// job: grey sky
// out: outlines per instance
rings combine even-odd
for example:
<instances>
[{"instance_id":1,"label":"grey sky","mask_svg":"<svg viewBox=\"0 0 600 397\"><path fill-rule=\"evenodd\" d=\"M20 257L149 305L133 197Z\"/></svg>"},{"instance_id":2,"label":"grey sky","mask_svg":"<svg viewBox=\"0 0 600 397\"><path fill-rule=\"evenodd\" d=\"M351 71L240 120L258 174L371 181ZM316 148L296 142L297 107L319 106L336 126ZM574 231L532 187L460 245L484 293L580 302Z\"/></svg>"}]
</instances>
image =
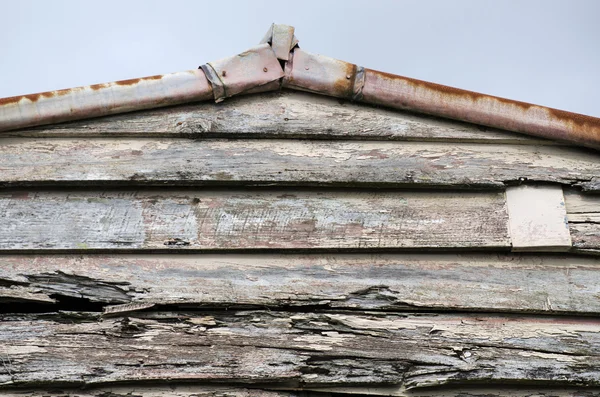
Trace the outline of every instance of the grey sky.
<instances>
[{"instance_id":1,"label":"grey sky","mask_svg":"<svg viewBox=\"0 0 600 397\"><path fill-rule=\"evenodd\" d=\"M203 63L236 54L256 44L272 22L294 25L302 48L307 50L387 72L600 117L600 0L468 0L370 1L338 0L262 1L223 0L217 1L183 0L0 0L0 97L16 95L191 69Z\"/></svg>"}]
</instances>

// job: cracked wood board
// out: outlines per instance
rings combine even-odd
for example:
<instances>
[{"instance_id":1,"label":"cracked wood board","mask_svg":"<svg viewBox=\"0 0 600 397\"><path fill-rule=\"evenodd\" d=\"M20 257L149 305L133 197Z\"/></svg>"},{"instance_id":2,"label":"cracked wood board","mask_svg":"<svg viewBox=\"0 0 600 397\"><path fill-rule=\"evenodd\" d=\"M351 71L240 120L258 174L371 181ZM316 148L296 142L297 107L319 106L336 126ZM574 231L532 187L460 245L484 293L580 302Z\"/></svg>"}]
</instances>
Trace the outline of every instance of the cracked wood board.
<instances>
[{"instance_id":1,"label":"cracked wood board","mask_svg":"<svg viewBox=\"0 0 600 397\"><path fill-rule=\"evenodd\" d=\"M16 302L38 304L41 310L53 310L52 301L66 297L108 306L131 303L144 308L153 305L183 305L200 308L260 307L264 308L309 307L325 310L433 310L596 315L600 314L600 261L594 258L570 256L492 255L410 255L320 254L302 255L292 254L154 255L2 255L0 259L0 303Z\"/></svg>"},{"instance_id":2,"label":"cracked wood board","mask_svg":"<svg viewBox=\"0 0 600 397\"><path fill-rule=\"evenodd\" d=\"M196 141L185 139L59 139L9 138L1 140L0 153L0 186L155 186L248 185L409 187L436 187L482 189L504 189L506 183L519 183L524 180L582 186L586 190L594 190L597 185L590 182L600 174L600 155L577 148L544 146L467 144L400 142L339 142L284 140L212 140Z\"/></svg>"},{"instance_id":3,"label":"cracked wood board","mask_svg":"<svg viewBox=\"0 0 600 397\"><path fill-rule=\"evenodd\" d=\"M471 248L509 248L508 219L504 194L500 192L479 193L409 192L324 192L272 191L194 191L7 192L0 192L0 250L10 251L19 250L129 250L133 249L172 250L300 249Z\"/></svg>"},{"instance_id":4,"label":"cracked wood board","mask_svg":"<svg viewBox=\"0 0 600 397\"><path fill-rule=\"evenodd\" d=\"M314 389L329 395L320 397L336 397L351 396L357 394L363 396L419 397L600 397L600 389L587 387L573 388L564 388L536 386L517 386L505 385L494 387L482 386L460 387L448 387L425 389L407 390L402 387L353 387L349 388L339 387L334 387L319 389Z\"/></svg>"},{"instance_id":5,"label":"cracked wood board","mask_svg":"<svg viewBox=\"0 0 600 397\"><path fill-rule=\"evenodd\" d=\"M302 392L282 391L272 391L256 389L251 389L219 386L185 385L180 385L171 384L167 385L143 386L117 386L97 388L93 388L88 390L78 389L49 390L39 386L36 390L31 389L23 390L3 391L2 396L5 397L313 397ZM327 394L314 393L314 397L329 397Z\"/></svg>"},{"instance_id":6,"label":"cracked wood board","mask_svg":"<svg viewBox=\"0 0 600 397\"><path fill-rule=\"evenodd\" d=\"M562 143L474 125L350 103L327 97L294 91L281 92L231 98L226 103L200 103L92 119L4 133L4 136L71 137L182 137L199 138L203 137L290 138L388 140L500 143L555 145Z\"/></svg>"},{"instance_id":7,"label":"cracked wood board","mask_svg":"<svg viewBox=\"0 0 600 397\"><path fill-rule=\"evenodd\" d=\"M599 387L600 381L600 320L587 319L450 314L318 313L292 313L258 310L246 312L141 313L136 317L101 319L87 321L76 318L70 321L68 312L56 317L51 314L3 315L0 324L0 352L4 365L0 366L0 387L29 387L42 384L63 387L98 386L115 382L135 382L139 385L161 379L173 381L226 382L231 385L252 383L301 386L306 389L329 386L397 386L411 389L427 387L476 385L483 383L500 386L513 383L538 383L548 387L578 386Z\"/></svg>"},{"instance_id":8,"label":"cracked wood board","mask_svg":"<svg viewBox=\"0 0 600 397\"><path fill-rule=\"evenodd\" d=\"M600 196L596 195L581 195L574 191L566 191L565 198L568 215L569 225L573 241L573 245L578 251L593 254L600 254Z\"/></svg>"},{"instance_id":9,"label":"cracked wood board","mask_svg":"<svg viewBox=\"0 0 600 397\"><path fill-rule=\"evenodd\" d=\"M397 387L364 387L342 388L324 388L319 391L284 391L262 390L253 385L253 389L247 389L227 387L188 385L171 383L167 386L118 386L87 389L64 389L59 391L40 388L38 390L24 389L12 391L4 391L3 397L168 397L342 397L354 395L369 395L403 397L596 397L600 396L600 389L594 388L524 388L505 386L494 388L473 387L465 388L447 388L428 390L414 390L410 391Z\"/></svg>"}]
</instances>

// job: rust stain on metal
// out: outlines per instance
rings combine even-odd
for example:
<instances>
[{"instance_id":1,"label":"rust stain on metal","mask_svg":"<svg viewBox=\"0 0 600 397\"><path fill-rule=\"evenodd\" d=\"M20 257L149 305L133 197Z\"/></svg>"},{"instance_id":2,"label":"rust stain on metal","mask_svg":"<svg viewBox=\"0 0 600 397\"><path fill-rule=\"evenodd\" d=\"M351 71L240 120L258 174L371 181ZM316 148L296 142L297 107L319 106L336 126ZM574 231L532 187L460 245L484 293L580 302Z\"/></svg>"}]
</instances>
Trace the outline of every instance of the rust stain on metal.
<instances>
[{"instance_id":1,"label":"rust stain on metal","mask_svg":"<svg viewBox=\"0 0 600 397\"><path fill-rule=\"evenodd\" d=\"M163 75L153 75L155 76L151 76L140 78L131 79L116 81L114 84L122 86L126 86L138 84L139 82L144 81L159 80L163 78Z\"/></svg>"},{"instance_id":2,"label":"rust stain on metal","mask_svg":"<svg viewBox=\"0 0 600 397\"><path fill-rule=\"evenodd\" d=\"M136 84L140 82L142 80L139 78L135 78L137 79L131 79L116 81L115 83L116 85L127 86Z\"/></svg>"},{"instance_id":3,"label":"rust stain on metal","mask_svg":"<svg viewBox=\"0 0 600 397\"><path fill-rule=\"evenodd\" d=\"M40 94L27 94L29 95L24 95L23 98L25 98L31 101L32 102L34 102L39 101L37 100L43 96Z\"/></svg>"},{"instance_id":4,"label":"rust stain on metal","mask_svg":"<svg viewBox=\"0 0 600 397\"><path fill-rule=\"evenodd\" d=\"M94 84L90 86L90 90L91 89L95 91L105 88L107 88L109 85L105 83L101 83L103 84Z\"/></svg>"},{"instance_id":5,"label":"rust stain on metal","mask_svg":"<svg viewBox=\"0 0 600 397\"><path fill-rule=\"evenodd\" d=\"M368 83L365 89L365 102L368 102L450 118L551 139L564 140L596 148L600 146L600 119L593 117L475 92L373 70L366 68Z\"/></svg>"},{"instance_id":6,"label":"rust stain on metal","mask_svg":"<svg viewBox=\"0 0 600 397\"><path fill-rule=\"evenodd\" d=\"M572 123L579 126L586 128L597 128L600 132L600 119L598 118L570 112L556 109L548 108L548 111L555 117L565 122Z\"/></svg>"},{"instance_id":7,"label":"rust stain on metal","mask_svg":"<svg viewBox=\"0 0 600 397\"><path fill-rule=\"evenodd\" d=\"M57 91L49 91L51 92L46 92L17 96L5 98L0 98L0 105L6 105L10 104L17 103L25 99L33 102L37 102L41 98L50 98L56 95Z\"/></svg>"},{"instance_id":8,"label":"rust stain on metal","mask_svg":"<svg viewBox=\"0 0 600 397\"><path fill-rule=\"evenodd\" d=\"M511 100L499 97L492 96L476 92L439 84L383 72L370 69L366 69L366 71L375 74L379 77L392 81L401 81L410 85L434 91L445 94L463 98L467 97L474 101L481 99L489 99L493 98L502 102L518 106L526 110L535 105L523 102Z\"/></svg>"},{"instance_id":9,"label":"rust stain on metal","mask_svg":"<svg viewBox=\"0 0 600 397\"><path fill-rule=\"evenodd\" d=\"M83 87L77 87L75 88L63 89L38 93L29 94L11 97L5 98L0 98L0 105L7 105L20 102L25 99L30 101L34 103L38 101L43 98L50 98L64 96L69 95L75 92L80 91L84 89ZM104 84L98 84L93 86L89 87L93 89L97 89Z\"/></svg>"},{"instance_id":10,"label":"rust stain on metal","mask_svg":"<svg viewBox=\"0 0 600 397\"><path fill-rule=\"evenodd\" d=\"M333 90L337 97L338 96L343 97L348 99L352 99L354 90L353 83L357 70L357 65L349 63L346 63L345 68L345 73L333 83Z\"/></svg>"}]
</instances>

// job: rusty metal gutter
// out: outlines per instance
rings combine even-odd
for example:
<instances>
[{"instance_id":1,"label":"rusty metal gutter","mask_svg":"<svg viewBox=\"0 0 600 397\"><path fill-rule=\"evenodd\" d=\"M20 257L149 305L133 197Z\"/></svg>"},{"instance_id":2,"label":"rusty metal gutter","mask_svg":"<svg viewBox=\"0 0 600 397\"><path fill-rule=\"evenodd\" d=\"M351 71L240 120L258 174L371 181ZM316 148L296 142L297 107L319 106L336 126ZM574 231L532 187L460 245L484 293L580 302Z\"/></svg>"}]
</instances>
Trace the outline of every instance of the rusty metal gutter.
<instances>
[{"instance_id":1,"label":"rusty metal gutter","mask_svg":"<svg viewBox=\"0 0 600 397\"><path fill-rule=\"evenodd\" d=\"M218 101L231 96L248 93L275 90L279 89L283 71L269 44L261 44L235 56L207 64L198 69L174 73L55 91L5 98L0 98L0 131L4 131L49 124L180 104L184 103L209 100L214 98Z\"/></svg>"},{"instance_id":2,"label":"rusty metal gutter","mask_svg":"<svg viewBox=\"0 0 600 397\"><path fill-rule=\"evenodd\" d=\"M566 141L589 147L600 148L600 119L583 115L459 89L364 68L359 66L319 55L314 55L300 49L296 49L286 67L283 87L317 93L340 98L443 117L550 139Z\"/></svg>"},{"instance_id":3,"label":"rusty metal gutter","mask_svg":"<svg viewBox=\"0 0 600 397\"><path fill-rule=\"evenodd\" d=\"M235 95L276 90L282 87L310 92L403 110L407 110L552 139L600 149L600 119L592 117L454 88L377 71L327 57L310 53L298 48L293 26L273 25L259 46L233 57L203 65L197 70L152 77L16 97L0 99L0 132L8 130L190 102L213 99L218 102Z\"/></svg>"},{"instance_id":4,"label":"rusty metal gutter","mask_svg":"<svg viewBox=\"0 0 600 397\"><path fill-rule=\"evenodd\" d=\"M108 115L161 106L173 105L192 101L207 100L212 97L212 87L202 72L197 70L189 71L115 82L21 96L0 99L0 132L15 129Z\"/></svg>"}]
</instances>

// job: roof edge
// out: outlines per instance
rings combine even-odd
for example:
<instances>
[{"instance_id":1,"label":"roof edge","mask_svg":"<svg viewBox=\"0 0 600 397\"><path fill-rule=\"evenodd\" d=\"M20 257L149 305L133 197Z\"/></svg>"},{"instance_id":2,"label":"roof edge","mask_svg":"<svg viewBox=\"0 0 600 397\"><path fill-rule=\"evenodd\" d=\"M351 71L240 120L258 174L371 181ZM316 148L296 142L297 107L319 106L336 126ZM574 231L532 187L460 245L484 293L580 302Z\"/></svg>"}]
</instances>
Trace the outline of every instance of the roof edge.
<instances>
[{"instance_id":1,"label":"roof edge","mask_svg":"<svg viewBox=\"0 0 600 397\"><path fill-rule=\"evenodd\" d=\"M555 140L560 140L583 146L600 149L600 119L584 115L446 86L364 68L354 64L307 52L299 48L294 28L290 26L273 24L259 45L232 57L206 64L195 70L21 96L0 98L0 131L4 131L186 103L213 99L219 102L234 95L278 90L282 87L310 92L403 110L407 110Z\"/></svg>"}]
</instances>

